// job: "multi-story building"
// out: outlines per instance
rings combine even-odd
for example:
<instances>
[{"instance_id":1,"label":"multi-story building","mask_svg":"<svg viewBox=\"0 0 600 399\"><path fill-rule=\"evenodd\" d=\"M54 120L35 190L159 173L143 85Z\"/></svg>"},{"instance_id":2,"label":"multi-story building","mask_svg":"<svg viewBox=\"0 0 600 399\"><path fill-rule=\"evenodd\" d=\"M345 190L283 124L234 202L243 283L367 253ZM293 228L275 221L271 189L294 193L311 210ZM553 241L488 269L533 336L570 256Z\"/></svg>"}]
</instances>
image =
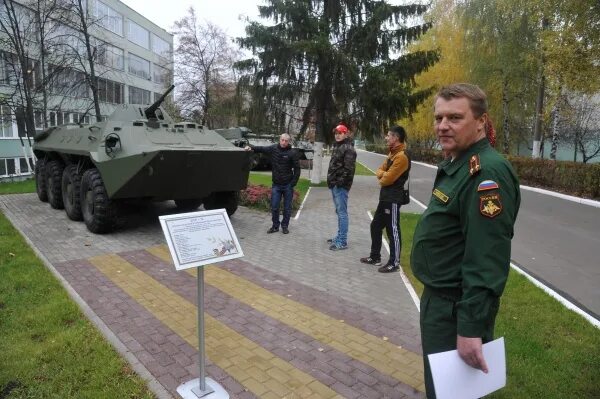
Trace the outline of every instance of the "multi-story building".
<instances>
[{"instance_id":1,"label":"multi-story building","mask_svg":"<svg viewBox=\"0 0 600 399\"><path fill-rule=\"evenodd\" d=\"M98 93L102 117L106 118L114 109L122 104L152 104L171 83L173 63L173 36L118 0L88 0L84 3L92 23L90 29L95 50L95 67L98 78ZM54 79L49 83L46 118L40 108L34 110L36 131L42 130L46 127L67 123L88 123L94 120L94 111L91 99L91 91L85 83L84 69L75 63L56 66L49 62L46 67L47 75L53 75ZM0 48L0 180L31 175L31 162L26 159L32 156L28 140L20 136L13 103L1 100L17 88L15 79L10 77L10 50ZM69 36L74 37L79 34L65 24L59 24L50 36L65 41ZM85 49L80 42L67 46L82 54ZM39 66L34 53L31 57L32 70L39 74ZM0 17L7 12L4 2L0 2ZM25 8L25 0L15 1L17 7ZM40 80L38 75L31 78ZM60 71L52 70L60 67Z\"/></svg>"}]
</instances>

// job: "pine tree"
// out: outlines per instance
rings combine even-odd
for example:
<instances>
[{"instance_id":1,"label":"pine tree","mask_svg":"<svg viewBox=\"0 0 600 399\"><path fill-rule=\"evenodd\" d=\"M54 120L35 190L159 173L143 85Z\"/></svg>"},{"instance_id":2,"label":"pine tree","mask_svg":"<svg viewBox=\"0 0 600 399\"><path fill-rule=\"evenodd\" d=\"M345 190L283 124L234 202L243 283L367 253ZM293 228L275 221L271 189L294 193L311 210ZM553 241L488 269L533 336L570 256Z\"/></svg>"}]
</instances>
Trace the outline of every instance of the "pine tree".
<instances>
[{"instance_id":1,"label":"pine tree","mask_svg":"<svg viewBox=\"0 0 600 399\"><path fill-rule=\"evenodd\" d=\"M254 57L238 63L238 67L250 73L241 82L249 87L253 99L249 115L249 125L258 130L266 128L283 130L287 118L299 109L302 122L302 133L311 120L316 126L316 141L331 141L329 133L335 125L342 120L356 128L367 138L380 134L389 124L415 110L418 104L429 94L429 90L414 91L414 77L437 61L436 51L406 53L406 46L426 31L430 25L417 22L428 7L423 5L391 5L387 1L349 0L266 0L267 5L259 6L260 17L272 21L271 26L253 21L246 28L247 37L238 39L238 43L244 48L252 51Z\"/></svg>"}]
</instances>

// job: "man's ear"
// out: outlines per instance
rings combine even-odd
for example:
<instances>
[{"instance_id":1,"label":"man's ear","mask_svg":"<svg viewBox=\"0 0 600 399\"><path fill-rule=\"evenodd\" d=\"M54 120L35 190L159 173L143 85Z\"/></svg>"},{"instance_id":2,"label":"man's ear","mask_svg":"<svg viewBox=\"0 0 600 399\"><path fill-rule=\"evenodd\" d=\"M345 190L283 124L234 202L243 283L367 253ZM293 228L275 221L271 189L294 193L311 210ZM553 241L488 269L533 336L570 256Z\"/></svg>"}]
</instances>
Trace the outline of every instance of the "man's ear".
<instances>
[{"instance_id":1,"label":"man's ear","mask_svg":"<svg viewBox=\"0 0 600 399\"><path fill-rule=\"evenodd\" d=\"M477 130L479 133L483 133L484 136L485 134L485 126L488 119L488 115L487 113L483 113L480 117L476 119L477 125Z\"/></svg>"}]
</instances>

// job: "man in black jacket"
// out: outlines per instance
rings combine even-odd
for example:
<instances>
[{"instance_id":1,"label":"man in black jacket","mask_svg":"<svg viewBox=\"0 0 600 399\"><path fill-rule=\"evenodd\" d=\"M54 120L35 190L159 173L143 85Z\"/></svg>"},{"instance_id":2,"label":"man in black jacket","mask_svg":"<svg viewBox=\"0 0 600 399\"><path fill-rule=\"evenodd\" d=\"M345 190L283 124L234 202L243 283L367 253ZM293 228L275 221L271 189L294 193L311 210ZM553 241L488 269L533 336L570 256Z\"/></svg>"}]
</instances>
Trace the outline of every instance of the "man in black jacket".
<instances>
[{"instance_id":1,"label":"man in black jacket","mask_svg":"<svg viewBox=\"0 0 600 399\"><path fill-rule=\"evenodd\" d=\"M284 133L280 137L279 144L274 144L270 146L248 146L244 149L248 151L270 154L272 166L272 192L271 197L272 227L266 232L270 234L278 231L281 224L283 234L289 234L289 223L292 209L293 189L296 185L300 176L300 168L299 157L296 151L291 148L289 135ZM283 217L280 223L279 217L280 213L280 204L282 196L284 200Z\"/></svg>"},{"instance_id":2,"label":"man in black jacket","mask_svg":"<svg viewBox=\"0 0 600 399\"><path fill-rule=\"evenodd\" d=\"M331 190L338 220L338 230L336 236L328 241L330 245L329 249L333 251L347 249L348 216L347 209L348 194L352 184L355 170L355 166L357 154L353 146L352 139L348 137L349 133L348 128L343 125L338 125L333 130L336 142L334 145L328 170L327 179L328 186Z\"/></svg>"}]
</instances>

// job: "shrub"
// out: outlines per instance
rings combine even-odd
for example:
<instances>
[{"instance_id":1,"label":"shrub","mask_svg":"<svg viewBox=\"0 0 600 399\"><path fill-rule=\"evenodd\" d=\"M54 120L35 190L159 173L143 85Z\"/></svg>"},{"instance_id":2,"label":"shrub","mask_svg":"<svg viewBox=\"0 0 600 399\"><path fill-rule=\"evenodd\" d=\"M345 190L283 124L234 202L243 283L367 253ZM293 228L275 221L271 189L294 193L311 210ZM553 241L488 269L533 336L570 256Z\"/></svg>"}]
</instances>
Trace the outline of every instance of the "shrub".
<instances>
[{"instance_id":1,"label":"shrub","mask_svg":"<svg viewBox=\"0 0 600 399\"><path fill-rule=\"evenodd\" d=\"M271 188L263 185L257 185L249 184L248 187L240 192L240 200L238 204L260 210L270 211L271 195ZM300 193L294 189L292 205L292 209L297 210L300 205Z\"/></svg>"}]
</instances>

